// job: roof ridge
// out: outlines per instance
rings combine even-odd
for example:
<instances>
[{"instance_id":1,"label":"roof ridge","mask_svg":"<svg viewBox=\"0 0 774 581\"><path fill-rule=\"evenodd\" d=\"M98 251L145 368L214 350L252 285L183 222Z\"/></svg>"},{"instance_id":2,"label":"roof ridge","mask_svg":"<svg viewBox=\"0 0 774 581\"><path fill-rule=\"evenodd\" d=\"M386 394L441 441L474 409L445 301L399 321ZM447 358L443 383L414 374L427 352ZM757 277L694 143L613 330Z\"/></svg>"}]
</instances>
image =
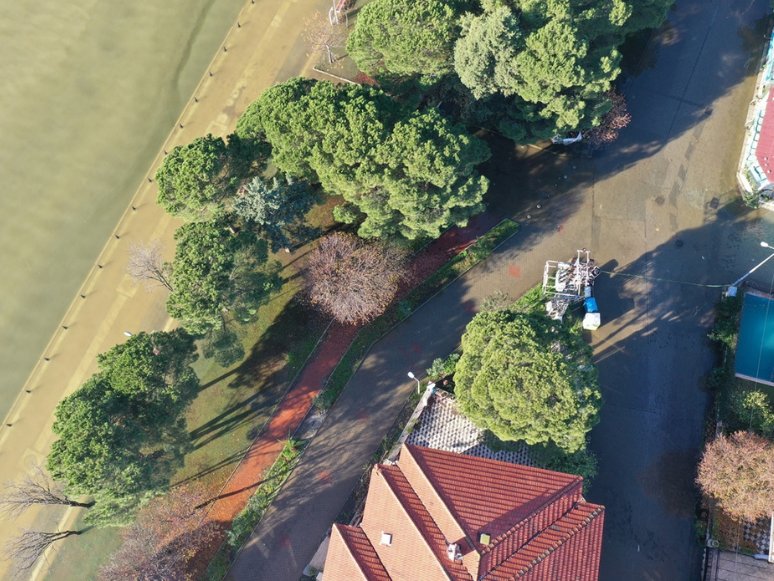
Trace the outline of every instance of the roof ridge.
<instances>
[{"instance_id":1,"label":"roof ridge","mask_svg":"<svg viewBox=\"0 0 774 581\"><path fill-rule=\"evenodd\" d=\"M492 552L496 547L519 530L527 526L533 518L570 492L571 489L582 483L582 478L578 476L559 491L546 500L539 506L504 533L493 539L491 543L485 546L480 553L482 556ZM580 503L576 501L571 508L554 521L554 523L574 509Z\"/></svg>"},{"instance_id":2,"label":"roof ridge","mask_svg":"<svg viewBox=\"0 0 774 581\"><path fill-rule=\"evenodd\" d=\"M388 478L383 478L389 490L393 495L397 501L400 507L408 518L411 523L420 535L421 536L422 532L414 521L410 512L404 505L400 496L391 483ZM395 465L388 466L382 464L378 464L373 468L379 475L383 472L393 471L395 470L400 471L399 467Z\"/></svg>"},{"instance_id":3,"label":"roof ridge","mask_svg":"<svg viewBox=\"0 0 774 581\"><path fill-rule=\"evenodd\" d=\"M464 536L474 551L477 551L476 546L472 538L468 534L466 529L461 522L460 516L456 512L450 505L449 501L441 492L426 471L427 468L420 459L411 451L420 448L428 450L433 450L430 448L426 448L417 446L410 444L404 444L404 447L419 468L421 473L440 500L446 511L462 532ZM424 503L420 497L420 502Z\"/></svg>"},{"instance_id":4,"label":"roof ridge","mask_svg":"<svg viewBox=\"0 0 774 581\"><path fill-rule=\"evenodd\" d=\"M357 527L352 527L338 523L334 523L334 527L338 527L339 533L350 556L367 581L371 581L372 578L364 568L359 559L357 558L353 549L350 545L350 536L351 529L363 531ZM372 545L367 535L363 532L363 536L366 541L374 552L374 554L388 578L392 579ZM342 534L342 530L346 531L346 534Z\"/></svg>"},{"instance_id":5,"label":"roof ridge","mask_svg":"<svg viewBox=\"0 0 774 581\"><path fill-rule=\"evenodd\" d=\"M443 559L436 553L429 539L426 538L418 523L415 521L411 511L404 505L400 492L398 492L389 478L385 477L384 479L390 491L394 496L411 523L430 550L443 572L450 581L456 579L448 570L444 563ZM427 514L428 517L436 527L443 538L448 541L438 525L432 517L419 496L417 494L398 465L387 466L377 465L382 467L382 469L389 469L390 477L396 477L391 472L397 472L406 482Z\"/></svg>"},{"instance_id":6,"label":"roof ridge","mask_svg":"<svg viewBox=\"0 0 774 581\"><path fill-rule=\"evenodd\" d=\"M534 567L562 546L570 539L576 535L604 511L604 506L587 503L581 503L591 506L597 506L595 510L584 518L581 522L573 526L566 532L562 536L559 540L555 542L535 557L529 563L518 570L516 574L510 579L516 579ZM544 534L547 531L544 529L535 535L526 542L505 559L482 576L478 581L484 581L488 576L510 560L512 556L526 548ZM568 511L552 524L555 524L578 508L577 503L572 509Z\"/></svg>"}]
</instances>

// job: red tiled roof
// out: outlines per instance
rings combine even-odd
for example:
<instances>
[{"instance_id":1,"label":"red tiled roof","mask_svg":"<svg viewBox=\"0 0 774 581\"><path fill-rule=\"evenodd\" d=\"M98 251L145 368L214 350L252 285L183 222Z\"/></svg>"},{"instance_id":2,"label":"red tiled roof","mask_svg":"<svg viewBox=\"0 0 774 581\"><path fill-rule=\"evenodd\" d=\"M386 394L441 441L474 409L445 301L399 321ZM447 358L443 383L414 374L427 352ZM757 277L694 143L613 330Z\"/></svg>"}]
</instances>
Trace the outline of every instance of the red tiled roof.
<instances>
[{"instance_id":1,"label":"red tiled roof","mask_svg":"<svg viewBox=\"0 0 774 581\"><path fill-rule=\"evenodd\" d=\"M756 150L756 156L759 163L769 181L774 182L774 104L774 90L768 92L769 93L761 128L759 134L759 138Z\"/></svg>"},{"instance_id":2,"label":"red tiled roof","mask_svg":"<svg viewBox=\"0 0 774 581\"><path fill-rule=\"evenodd\" d=\"M365 533L359 528L334 524L326 562L326 578L346 579L350 581L392 581L384 567Z\"/></svg>"},{"instance_id":3,"label":"red tiled roof","mask_svg":"<svg viewBox=\"0 0 774 581\"><path fill-rule=\"evenodd\" d=\"M388 475L392 467L400 474L398 467L376 466L371 474L368 497L360 526L370 540L393 581L449 581L449 575L432 546L438 541L429 519L422 513L421 502L412 504L413 499L405 497L411 487L402 488L402 482L397 482ZM383 542L383 534L389 535L389 542Z\"/></svg>"},{"instance_id":4,"label":"red tiled roof","mask_svg":"<svg viewBox=\"0 0 774 581\"><path fill-rule=\"evenodd\" d=\"M580 500L582 492L582 478L576 476L530 467L411 445L406 445L403 452L408 451L420 466L458 522L473 541L478 542L479 533L488 533L494 542L517 524L563 496L568 496L574 501Z\"/></svg>"},{"instance_id":5,"label":"red tiled roof","mask_svg":"<svg viewBox=\"0 0 774 581\"><path fill-rule=\"evenodd\" d=\"M596 581L598 577L604 511L603 507L588 503L581 503L548 527L542 530L531 539L526 542L511 555L481 577L487 581L510 581L516 579L535 581L545 579L572 579L580 581ZM481 564L486 566L484 559Z\"/></svg>"},{"instance_id":6,"label":"red tiled roof","mask_svg":"<svg viewBox=\"0 0 774 581\"><path fill-rule=\"evenodd\" d=\"M376 467L373 471L364 515L360 530L391 581L450 579L454 581L550 581L558 580L597 581L605 508L585 502L582 496L582 478L540 469L404 444L398 465ZM326 581L349 581L354 578L334 573L342 556L330 552L326 561ZM447 557L446 548L451 542L458 545L463 558L455 561ZM379 543L382 532L391 532L394 538L388 547ZM491 540L486 546L478 542L480 533L490 534Z\"/></svg>"},{"instance_id":7,"label":"red tiled roof","mask_svg":"<svg viewBox=\"0 0 774 581\"><path fill-rule=\"evenodd\" d=\"M381 466L381 474L387 482L419 531L425 541L430 547L439 563L453 581L474 581L461 562L450 560L447 555L447 541L443 534L398 466Z\"/></svg>"}]
</instances>

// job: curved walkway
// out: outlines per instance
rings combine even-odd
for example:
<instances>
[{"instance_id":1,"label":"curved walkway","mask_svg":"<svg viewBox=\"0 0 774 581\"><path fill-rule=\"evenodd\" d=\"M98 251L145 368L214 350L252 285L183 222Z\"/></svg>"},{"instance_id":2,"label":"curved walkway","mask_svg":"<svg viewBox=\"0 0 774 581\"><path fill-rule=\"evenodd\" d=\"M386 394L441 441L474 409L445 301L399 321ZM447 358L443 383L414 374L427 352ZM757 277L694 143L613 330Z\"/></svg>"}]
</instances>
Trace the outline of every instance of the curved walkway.
<instances>
[{"instance_id":1,"label":"curved walkway","mask_svg":"<svg viewBox=\"0 0 774 581\"><path fill-rule=\"evenodd\" d=\"M248 500L260 483L262 475L275 463L283 448L282 441L288 439L298 429L311 407L314 400L362 327L358 325L343 325L334 323L329 328L320 344L304 367L226 483L204 519L213 523L218 527L233 520L245 507ZM401 295L405 295L469 245L499 222L486 211L472 220L466 228L453 227L412 257L413 275L401 288ZM210 547L211 553L202 555L203 561L209 562L226 534L222 529L217 541Z\"/></svg>"},{"instance_id":2,"label":"curved walkway","mask_svg":"<svg viewBox=\"0 0 774 581\"><path fill-rule=\"evenodd\" d=\"M616 145L592 161L526 148L511 148L502 141L484 171L494 182L488 201L490 208L522 223L522 231L379 341L365 358L233 566L230 581L297 581L415 384L405 376L408 370L418 373L457 346L465 326L484 297L499 289L515 297L540 281L545 260L566 260L577 248L588 247L604 269L703 283L729 283L746 270L761 238L774 237L774 216L746 212L736 205L735 171L742 140L739 130L755 81L745 73L746 60L760 53L750 39L758 20L771 12L765 0L687 0L676 5L662 31L655 33L640 64L644 69L625 86L633 121ZM705 381L713 359L706 337L719 293L712 289L641 279L603 275L595 285L604 324L591 335L605 403L599 425L591 432L591 447L599 456L599 471L588 500L607 506L600 581L695 580L700 557L693 525L695 490L693 483L707 397ZM767 287L772 269L761 269Z\"/></svg>"}]
</instances>

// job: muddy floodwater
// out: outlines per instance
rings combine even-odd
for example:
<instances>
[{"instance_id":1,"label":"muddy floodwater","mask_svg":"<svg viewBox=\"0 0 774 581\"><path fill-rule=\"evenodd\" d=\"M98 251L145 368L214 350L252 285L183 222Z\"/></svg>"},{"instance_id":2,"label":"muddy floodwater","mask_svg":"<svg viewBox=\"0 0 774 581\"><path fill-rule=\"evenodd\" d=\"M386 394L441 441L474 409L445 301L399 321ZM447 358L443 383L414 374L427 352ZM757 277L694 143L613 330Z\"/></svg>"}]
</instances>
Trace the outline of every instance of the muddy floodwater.
<instances>
[{"instance_id":1,"label":"muddy floodwater","mask_svg":"<svg viewBox=\"0 0 774 581\"><path fill-rule=\"evenodd\" d=\"M44 349L139 184L146 179L147 170L245 1L241 0L14 0L0 4L0 418L4 417Z\"/></svg>"}]
</instances>

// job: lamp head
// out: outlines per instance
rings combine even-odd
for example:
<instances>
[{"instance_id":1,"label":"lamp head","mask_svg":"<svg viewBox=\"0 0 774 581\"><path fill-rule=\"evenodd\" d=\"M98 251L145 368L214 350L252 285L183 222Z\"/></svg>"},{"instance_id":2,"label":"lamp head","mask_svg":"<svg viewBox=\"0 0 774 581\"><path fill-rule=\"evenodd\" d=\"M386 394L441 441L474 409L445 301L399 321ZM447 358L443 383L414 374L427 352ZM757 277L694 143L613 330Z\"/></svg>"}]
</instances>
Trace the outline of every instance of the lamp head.
<instances>
[{"instance_id":1,"label":"lamp head","mask_svg":"<svg viewBox=\"0 0 774 581\"><path fill-rule=\"evenodd\" d=\"M761 241L760 244L762 247L767 248L771 248L771 247L767 242L763 241Z\"/></svg>"},{"instance_id":2,"label":"lamp head","mask_svg":"<svg viewBox=\"0 0 774 581\"><path fill-rule=\"evenodd\" d=\"M407 375L412 379L416 379L414 374L412 373L414 372L409 371Z\"/></svg>"}]
</instances>

